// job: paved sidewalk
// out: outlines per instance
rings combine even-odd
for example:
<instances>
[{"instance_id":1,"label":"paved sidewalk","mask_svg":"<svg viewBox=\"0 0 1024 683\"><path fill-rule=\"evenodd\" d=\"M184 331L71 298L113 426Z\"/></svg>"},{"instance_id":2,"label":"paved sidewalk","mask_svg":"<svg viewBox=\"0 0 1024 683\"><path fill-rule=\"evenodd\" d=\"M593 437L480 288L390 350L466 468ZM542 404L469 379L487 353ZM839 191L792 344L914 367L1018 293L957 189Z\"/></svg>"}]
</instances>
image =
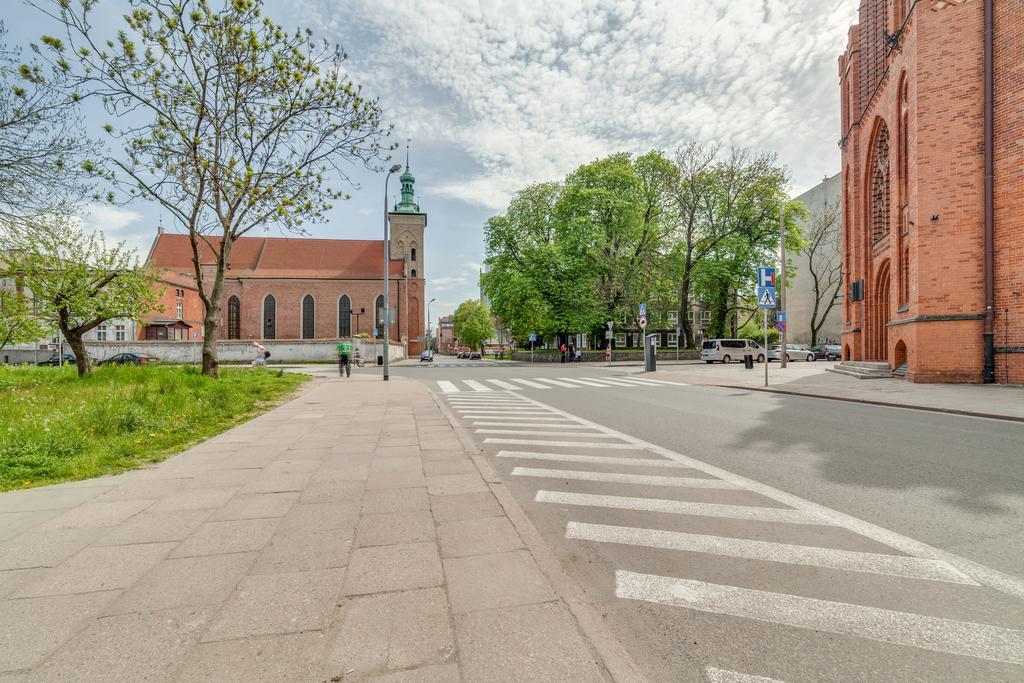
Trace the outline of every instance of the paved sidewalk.
<instances>
[{"instance_id":1,"label":"paved sidewalk","mask_svg":"<svg viewBox=\"0 0 1024 683\"><path fill-rule=\"evenodd\" d=\"M420 382L362 377L316 380L291 402L158 465L117 476L0 495L0 681L154 681L600 681L609 678L548 568L550 560L524 545L522 512L502 507L438 404Z\"/></svg>"},{"instance_id":2,"label":"paved sidewalk","mask_svg":"<svg viewBox=\"0 0 1024 683\"><path fill-rule=\"evenodd\" d=\"M667 378L694 384L705 384L886 405L1024 421L1024 388L1010 386L971 384L931 384L915 383L900 379L859 379L825 371L835 363L817 362L791 362L785 370L775 363L769 365L769 387L764 388L764 365L756 364L754 370L748 370L740 363L725 365L694 364L657 373Z\"/></svg>"}]
</instances>

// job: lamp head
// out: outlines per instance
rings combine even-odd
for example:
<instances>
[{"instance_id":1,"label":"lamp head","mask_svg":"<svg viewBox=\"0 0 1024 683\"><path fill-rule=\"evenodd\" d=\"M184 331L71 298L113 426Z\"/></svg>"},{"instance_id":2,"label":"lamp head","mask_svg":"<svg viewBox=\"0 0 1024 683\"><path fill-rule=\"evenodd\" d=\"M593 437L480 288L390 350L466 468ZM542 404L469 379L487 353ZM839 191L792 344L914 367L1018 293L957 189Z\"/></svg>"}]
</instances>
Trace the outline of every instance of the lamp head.
<instances>
[{"instance_id":1,"label":"lamp head","mask_svg":"<svg viewBox=\"0 0 1024 683\"><path fill-rule=\"evenodd\" d=\"M390 173L394 173L398 172L402 170L402 165L400 164L396 164L391 167L389 171Z\"/></svg>"}]
</instances>

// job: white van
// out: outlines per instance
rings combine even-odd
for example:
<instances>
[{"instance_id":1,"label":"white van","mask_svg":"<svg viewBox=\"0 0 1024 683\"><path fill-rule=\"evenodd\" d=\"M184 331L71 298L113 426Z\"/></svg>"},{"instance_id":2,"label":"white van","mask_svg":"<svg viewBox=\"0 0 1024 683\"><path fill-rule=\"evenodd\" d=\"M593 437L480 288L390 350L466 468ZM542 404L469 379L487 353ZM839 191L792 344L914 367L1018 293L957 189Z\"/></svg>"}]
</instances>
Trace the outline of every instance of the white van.
<instances>
[{"instance_id":1,"label":"white van","mask_svg":"<svg viewBox=\"0 0 1024 683\"><path fill-rule=\"evenodd\" d=\"M743 339L712 339L703 342L699 358L709 364L717 361L728 363L735 361L742 361L745 355L749 354L753 356L755 361L759 363L765 361L765 350L755 342Z\"/></svg>"}]
</instances>

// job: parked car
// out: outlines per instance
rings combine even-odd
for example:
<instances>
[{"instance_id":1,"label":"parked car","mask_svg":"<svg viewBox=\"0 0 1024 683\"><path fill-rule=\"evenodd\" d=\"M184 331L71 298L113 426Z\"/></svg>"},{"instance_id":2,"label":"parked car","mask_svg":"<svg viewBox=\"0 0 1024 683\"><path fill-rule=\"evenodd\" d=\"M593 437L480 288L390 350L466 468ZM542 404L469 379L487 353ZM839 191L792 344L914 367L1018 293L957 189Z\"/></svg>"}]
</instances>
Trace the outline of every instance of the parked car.
<instances>
[{"instance_id":1,"label":"parked car","mask_svg":"<svg viewBox=\"0 0 1024 683\"><path fill-rule=\"evenodd\" d=\"M744 339L712 339L703 341L699 358L709 364L716 362L729 363L733 361L742 361L745 355L750 355L754 357L755 361L760 363L765 361L765 351L760 345L753 341Z\"/></svg>"},{"instance_id":2,"label":"parked car","mask_svg":"<svg viewBox=\"0 0 1024 683\"><path fill-rule=\"evenodd\" d=\"M800 360L811 362L816 359L816 354L805 346L797 344L787 344L786 358L787 362L792 362ZM768 357L770 361L777 360L781 360L781 344L776 344L769 347Z\"/></svg>"},{"instance_id":3,"label":"parked car","mask_svg":"<svg viewBox=\"0 0 1024 683\"><path fill-rule=\"evenodd\" d=\"M100 362L100 365L130 365L153 364L159 362L159 358L143 353L135 353L127 352L115 355Z\"/></svg>"},{"instance_id":4,"label":"parked car","mask_svg":"<svg viewBox=\"0 0 1024 683\"><path fill-rule=\"evenodd\" d=\"M480 360L481 358L481 353L477 351L473 351L468 354L468 358L471 360Z\"/></svg>"},{"instance_id":5,"label":"parked car","mask_svg":"<svg viewBox=\"0 0 1024 683\"><path fill-rule=\"evenodd\" d=\"M48 359L37 363L38 366L57 366L62 364L62 358L63 360L63 364L68 365L75 365L77 362L76 356L72 354L62 354L64 355L55 354Z\"/></svg>"},{"instance_id":6,"label":"parked car","mask_svg":"<svg viewBox=\"0 0 1024 683\"><path fill-rule=\"evenodd\" d=\"M433 352L428 349L423 351L420 355L420 362L433 362Z\"/></svg>"},{"instance_id":7,"label":"parked car","mask_svg":"<svg viewBox=\"0 0 1024 683\"><path fill-rule=\"evenodd\" d=\"M816 358L819 360L835 361L841 359L841 347L838 345L816 345L811 347L811 351L815 353Z\"/></svg>"}]
</instances>

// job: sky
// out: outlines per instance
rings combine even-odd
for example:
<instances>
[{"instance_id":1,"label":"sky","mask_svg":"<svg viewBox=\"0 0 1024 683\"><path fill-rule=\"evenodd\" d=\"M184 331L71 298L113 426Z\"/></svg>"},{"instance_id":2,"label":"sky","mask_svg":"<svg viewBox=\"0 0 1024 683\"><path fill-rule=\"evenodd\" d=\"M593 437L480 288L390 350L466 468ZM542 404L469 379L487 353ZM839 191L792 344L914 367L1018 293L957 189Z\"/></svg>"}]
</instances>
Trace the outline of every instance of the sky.
<instances>
[{"instance_id":1,"label":"sky","mask_svg":"<svg viewBox=\"0 0 1024 683\"><path fill-rule=\"evenodd\" d=\"M838 59L845 47L848 26L856 20L856 0L265 0L266 14L288 28L305 27L345 48L351 77L380 102L403 164L405 142L411 139L410 166L416 178L417 201L428 216L423 269L434 322L466 299L477 297L485 220L502 212L517 189L536 182L558 180L582 164L618 152L672 151L690 140L776 153L791 175L790 191L794 197L840 170ZM373 239L383 235L383 176L353 167L352 199L337 203L323 223L306 227L313 237ZM171 217L154 204L138 200L127 206L90 204L85 224L138 248L143 259L161 222L172 230ZM15 0L0 0L9 42L24 44L53 29L36 11ZM101 27L118 25L126 0L100 0ZM100 138L104 117L87 108L85 133ZM392 178L388 202L398 201L398 183ZM272 226L266 235L283 234Z\"/></svg>"}]
</instances>

